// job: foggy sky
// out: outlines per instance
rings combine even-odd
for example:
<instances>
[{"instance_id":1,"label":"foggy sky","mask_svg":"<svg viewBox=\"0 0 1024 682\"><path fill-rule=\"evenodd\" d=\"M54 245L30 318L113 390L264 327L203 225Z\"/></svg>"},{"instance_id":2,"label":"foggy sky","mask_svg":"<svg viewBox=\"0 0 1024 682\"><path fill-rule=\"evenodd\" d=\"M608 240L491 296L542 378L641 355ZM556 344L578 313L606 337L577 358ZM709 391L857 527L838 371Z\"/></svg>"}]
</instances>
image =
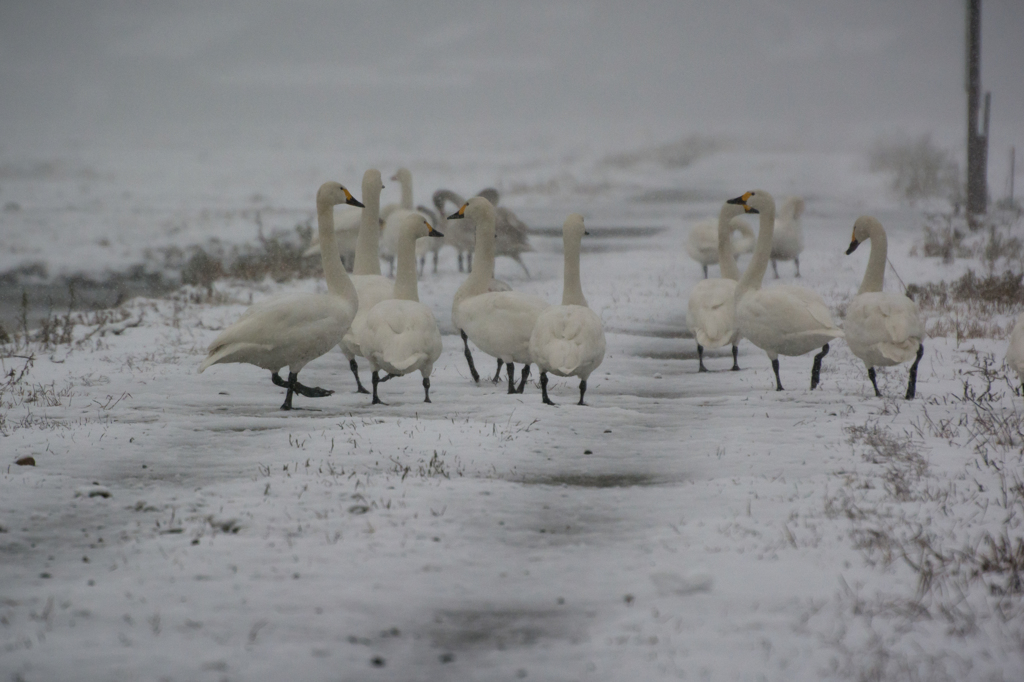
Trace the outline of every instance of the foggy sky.
<instances>
[{"instance_id":1,"label":"foggy sky","mask_svg":"<svg viewBox=\"0 0 1024 682\"><path fill-rule=\"evenodd\" d=\"M61 2L8 0L0 5L0 148L27 150L70 144L189 145L281 144L312 145L327 135L337 142L462 148L473 144L503 148L533 147L623 149L703 132L780 145L826 148L859 148L880 135L933 133L939 142L961 152L965 135L963 0L912 0L729 2L472 2L463 0L246 2ZM991 162L1000 164L1010 143L1024 151L1024 12L1020 0L984 0L982 78L993 97Z\"/></svg>"}]
</instances>

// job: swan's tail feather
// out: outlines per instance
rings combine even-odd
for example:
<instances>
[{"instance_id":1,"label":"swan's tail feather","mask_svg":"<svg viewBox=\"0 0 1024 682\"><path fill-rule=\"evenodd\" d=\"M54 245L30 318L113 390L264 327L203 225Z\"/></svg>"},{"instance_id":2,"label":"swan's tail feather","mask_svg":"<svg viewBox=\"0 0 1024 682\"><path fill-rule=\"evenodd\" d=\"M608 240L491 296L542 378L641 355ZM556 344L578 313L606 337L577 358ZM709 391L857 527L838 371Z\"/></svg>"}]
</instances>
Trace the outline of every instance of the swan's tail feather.
<instances>
[{"instance_id":1,"label":"swan's tail feather","mask_svg":"<svg viewBox=\"0 0 1024 682\"><path fill-rule=\"evenodd\" d=\"M260 344L239 342L225 345L212 350L205 360L201 364L198 371L201 374L205 369L214 364L236 362L246 362L244 356L254 351L265 352L271 349L271 346Z\"/></svg>"}]
</instances>

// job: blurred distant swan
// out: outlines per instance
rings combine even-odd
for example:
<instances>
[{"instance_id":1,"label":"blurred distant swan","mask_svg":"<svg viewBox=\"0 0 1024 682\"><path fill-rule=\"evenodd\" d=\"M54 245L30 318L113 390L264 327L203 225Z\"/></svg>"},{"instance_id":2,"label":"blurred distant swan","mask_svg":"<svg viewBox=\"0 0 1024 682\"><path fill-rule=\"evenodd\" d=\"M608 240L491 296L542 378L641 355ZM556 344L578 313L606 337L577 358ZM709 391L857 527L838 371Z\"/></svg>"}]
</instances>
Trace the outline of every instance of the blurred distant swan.
<instances>
[{"instance_id":1,"label":"blurred distant swan","mask_svg":"<svg viewBox=\"0 0 1024 682\"><path fill-rule=\"evenodd\" d=\"M701 280L691 291L687 311L687 325L694 334L697 344L700 373L707 371L703 362L704 348L717 348L728 344L732 344L733 363L732 370L738 371L738 334L735 317L735 294L739 272L733 252L733 242L731 236L736 224L735 217L745 212L744 206L724 202L718 220L718 249L722 277Z\"/></svg>"},{"instance_id":2,"label":"blurred distant swan","mask_svg":"<svg viewBox=\"0 0 1024 682\"><path fill-rule=\"evenodd\" d=\"M776 222L771 251L771 260L774 276L778 280L777 261L794 261L796 270L796 277L800 278L799 257L804 247L802 228L800 218L805 208L805 201L798 197L789 197L783 203L777 213Z\"/></svg>"},{"instance_id":3,"label":"blurred distant swan","mask_svg":"<svg viewBox=\"0 0 1024 682\"><path fill-rule=\"evenodd\" d=\"M239 320L221 332L209 347L208 355L199 368L200 373L215 363L249 363L270 371L275 385L287 388L286 398L280 409L291 410L293 392L311 398L331 395L333 391L298 383L298 373L312 360L323 355L339 344L350 326L358 308L358 295L340 260L334 233L333 206L345 203L356 206L363 206L338 182L326 182L318 190L316 200L322 262L328 289L328 294L294 294L274 297L250 307ZM279 370L288 365L289 373L287 383L280 378Z\"/></svg>"},{"instance_id":4,"label":"blurred distant swan","mask_svg":"<svg viewBox=\"0 0 1024 682\"><path fill-rule=\"evenodd\" d=\"M760 213L759 231L753 256L736 289L736 318L739 335L768 353L776 379L777 390L783 390L779 376L778 355L795 356L803 355L819 347L821 351L815 355L811 376L811 390L818 386L821 360L829 351L828 342L845 334L832 320L831 313L821 296L811 290L791 285L779 285L766 289L761 288L770 255L775 217L775 201L765 190L755 190L728 201L745 207L748 213Z\"/></svg>"},{"instance_id":5,"label":"blurred distant swan","mask_svg":"<svg viewBox=\"0 0 1024 682\"><path fill-rule=\"evenodd\" d=\"M426 402L430 402L430 377L432 369L442 350L442 341L433 313L429 307L419 302L418 293L415 250L418 238L435 238L439 243L443 235L433 229L422 216L410 213L401 219L397 259L397 276L394 286L394 298L381 301L368 311L363 324L357 333L357 338L362 354L371 362L374 405L382 402L378 397L379 369L387 370L389 379L416 371L421 373Z\"/></svg>"},{"instance_id":6,"label":"blurred distant swan","mask_svg":"<svg viewBox=\"0 0 1024 682\"><path fill-rule=\"evenodd\" d=\"M538 316L549 304L538 297L514 291L488 292L493 278L495 243L495 213L493 205L484 197L473 197L454 214L447 217L449 221L468 218L476 225L475 257L472 272L455 294L452 312L453 323L463 338L466 356L474 381L480 381L467 342L471 339L481 350L505 363L508 373L509 393L523 392L528 375L531 358L529 351L530 337ZM514 385L514 362L523 363L522 377L517 390Z\"/></svg>"},{"instance_id":7,"label":"blurred distant swan","mask_svg":"<svg viewBox=\"0 0 1024 682\"><path fill-rule=\"evenodd\" d=\"M692 226L689 233L686 248L687 252L691 258L702 265L704 277L708 278L708 265L719 264L719 243L720 221L715 219L700 220ZM731 244L734 255L749 253L753 251L755 239L754 233L748 222L738 217L734 217L730 223L730 234L735 231L740 231L741 237Z\"/></svg>"},{"instance_id":8,"label":"blurred distant swan","mask_svg":"<svg viewBox=\"0 0 1024 682\"><path fill-rule=\"evenodd\" d=\"M887 236L880 222L871 216L861 216L854 224L852 240L846 253L851 255L862 241L870 239L871 249L866 271L858 293L849 304L844 325L846 340L852 352L865 363L876 396L881 397L876 380L875 367L896 365L915 360L909 372L908 386L905 397L909 400L915 397L917 371L923 352L924 326L916 303L903 295L883 291L884 275L887 259Z\"/></svg>"},{"instance_id":9,"label":"blurred distant swan","mask_svg":"<svg viewBox=\"0 0 1024 682\"><path fill-rule=\"evenodd\" d=\"M528 278L530 274L520 254L534 250L529 241L529 228L509 209L497 205L500 195L497 189L490 187L480 191L477 195L485 198L495 207L496 225L496 236L495 255L509 257L518 263ZM472 225L458 226L454 223L445 230L447 242L455 248L458 254L459 271L463 272L463 263L465 259L465 271L472 271L472 257L475 241L475 229ZM433 201L442 215L446 214L445 205L450 201L458 207L465 203L461 196L451 190L439 189L433 194Z\"/></svg>"},{"instance_id":10,"label":"blurred distant swan","mask_svg":"<svg viewBox=\"0 0 1024 682\"><path fill-rule=\"evenodd\" d=\"M547 394L548 372L562 377L575 376L580 379L580 394L579 405L585 405L584 399L588 377L603 361L606 345L602 321L589 307L582 291L580 273L580 253L582 237L586 234L583 216L579 214L570 214L563 226L564 264L562 305L545 308L537 318L529 342L530 355L540 371L542 401L546 404L554 405Z\"/></svg>"},{"instance_id":11,"label":"blurred distant swan","mask_svg":"<svg viewBox=\"0 0 1024 682\"><path fill-rule=\"evenodd\" d=\"M380 257L389 262L389 276L394 276L395 259L400 232L400 224L404 217L410 214L415 214L425 218L422 213L414 210L413 198L412 173L405 167L399 169L391 179L399 182L401 189L401 203L397 205L390 204L382 209L381 213L384 225L380 241Z\"/></svg>"}]
</instances>

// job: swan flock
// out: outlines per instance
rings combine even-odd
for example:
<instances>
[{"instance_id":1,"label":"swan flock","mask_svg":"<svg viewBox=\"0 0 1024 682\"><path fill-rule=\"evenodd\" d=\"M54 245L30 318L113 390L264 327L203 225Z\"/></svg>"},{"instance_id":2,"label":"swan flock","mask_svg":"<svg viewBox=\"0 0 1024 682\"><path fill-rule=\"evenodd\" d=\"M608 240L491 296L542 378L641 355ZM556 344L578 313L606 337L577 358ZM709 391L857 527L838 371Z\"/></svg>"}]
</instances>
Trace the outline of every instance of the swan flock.
<instances>
[{"instance_id":1,"label":"swan flock","mask_svg":"<svg viewBox=\"0 0 1024 682\"><path fill-rule=\"evenodd\" d=\"M579 405L586 405L587 380L605 359L606 339L601 316L590 308L583 292L582 245L587 232L583 214L570 214L563 224L563 299L557 304L493 279L498 251L516 260L529 278L520 254L529 250L528 229L510 211L497 209L497 190L484 190L466 200L449 189L433 193L433 208L412 209L411 173L403 168L393 177L402 187L402 203L381 208L382 176L371 168L363 174L361 202L338 182L325 182L316 193L317 242L327 293L278 295L255 304L216 336L199 368L200 374L215 364L245 363L270 371L272 384L286 390L282 409L291 411L295 394L311 399L332 396L335 391L299 382L299 374L307 364L338 346L348 361L358 393L370 393L361 382L357 357L368 362L372 378L372 405L382 404L379 384L418 371L421 375L425 402L431 403L431 374L443 352L442 337L431 306L420 302L418 284L427 256L442 246L454 245L468 274L451 301L451 323L461 339L469 374L475 385L480 383L471 345L496 361L495 385L506 370L508 394L523 394L529 384L531 365L537 365L542 404L555 405L549 390L549 375L579 379ZM743 339L767 353L778 391L783 391L779 358L812 355L810 390L820 385L822 363L834 342L843 341L864 364L875 396L881 397L875 368L910 364L905 400L916 397L918 367L924 352L925 328L916 304L904 295L883 291L888 241L882 224L870 215L857 218L846 254L851 256L863 242L871 242L863 283L848 305L843 326L837 324L825 299L811 288L789 284L762 286L768 264L793 259L798 277L803 240L799 222L804 200L790 197L777 211L774 197L766 190L752 190L722 203L718 219L696 225L689 233L688 252L704 266L705 277L690 290L685 320L697 343L698 372L706 372L704 350L730 346L733 358L732 371L739 371L738 346ZM1006 363L1024 378L1024 315L1014 329L1006 356ZM381 259L393 261L395 280L381 275ZM718 263L722 277L707 278L707 265ZM736 256L750 251L750 259L742 273ZM351 247L349 275L342 254L343 244ZM353 207L339 226L337 206ZM756 234L740 216L757 216ZM517 383L514 364L522 365ZM459 207L448 216L449 203ZM287 380L279 373L287 366Z\"/></svg>"}]
</instances>

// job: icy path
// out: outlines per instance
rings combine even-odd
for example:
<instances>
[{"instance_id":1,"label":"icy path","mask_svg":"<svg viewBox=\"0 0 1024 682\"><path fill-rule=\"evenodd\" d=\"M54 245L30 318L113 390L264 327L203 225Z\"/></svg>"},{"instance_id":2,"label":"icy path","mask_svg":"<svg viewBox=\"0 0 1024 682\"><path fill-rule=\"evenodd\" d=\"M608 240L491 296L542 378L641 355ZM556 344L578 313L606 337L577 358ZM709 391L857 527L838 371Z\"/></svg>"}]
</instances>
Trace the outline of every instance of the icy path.
<instances>
[{"instance_id":1,"label":"icy path","mask_svg":"<svg viewBox=\"0 0 1024 682\"><path fill-rule=\"evenodd\" d=\"M914 591L915 579L906 569L873 567L851 543L848 520L825 515L825 503L848 473L871 468L848 442L844 428L880 419L897 431L909 430L925 409L952 418L964 409L939 398L957 391L969 350L942 339L930 341L918 388L926 399L909 404L870 397L864 370L839 343L826 360L821 390L808 391L810 358L782 359L784 393L776 393L764 353L744 343L737 374L723 354L709 358L709 374L697 374L692 340L681 338L686 297L700 268L682 259L679 234L670 232L584 255L584 288L610 329L606 362L591 379L587 407L577 407L575 383L554 382L555 409L542 406L535 384L521 397L468 379L459 339L449 334L434 374L431 405L423 405L418 377L382 384L383 408L354 393L344 356L334 351L305 369L307 381L339 390L329 399L295 401L309 410L280 413L281 391L255 368L219 366L198 377L194 371L215 329L243 308L136 300L131 309L146 312L145 325L37 361L28 378L38 398L8 410L4 458L34 456L37 467L4 466L0 481L0 670L10 679L138 680L745 679L813 680L856 675L850 660L877 650L843 599L848 592ZM892 657L952 656L948 671L980 655L979 671L1021 672L1021 654L983 638L947 642L938 626L918 640L891 640ZM844 214L824 220L830 231L811 237L803 282L827 293L855 289L860 272L840 256L852 219ZM560 289L557 244L538 240L534 281L515 284L555 300ZM446 302L461 278L449 272L423 281L421 296L447 325ZM966 456L935 438L933 466L944 476L962 476ZM905 370L882 375L886 393L900 394ZM914 267L896 234L897 264ZM493 372L491 359L476 355L483 375Z\"/></svg>"}]
</instances>

